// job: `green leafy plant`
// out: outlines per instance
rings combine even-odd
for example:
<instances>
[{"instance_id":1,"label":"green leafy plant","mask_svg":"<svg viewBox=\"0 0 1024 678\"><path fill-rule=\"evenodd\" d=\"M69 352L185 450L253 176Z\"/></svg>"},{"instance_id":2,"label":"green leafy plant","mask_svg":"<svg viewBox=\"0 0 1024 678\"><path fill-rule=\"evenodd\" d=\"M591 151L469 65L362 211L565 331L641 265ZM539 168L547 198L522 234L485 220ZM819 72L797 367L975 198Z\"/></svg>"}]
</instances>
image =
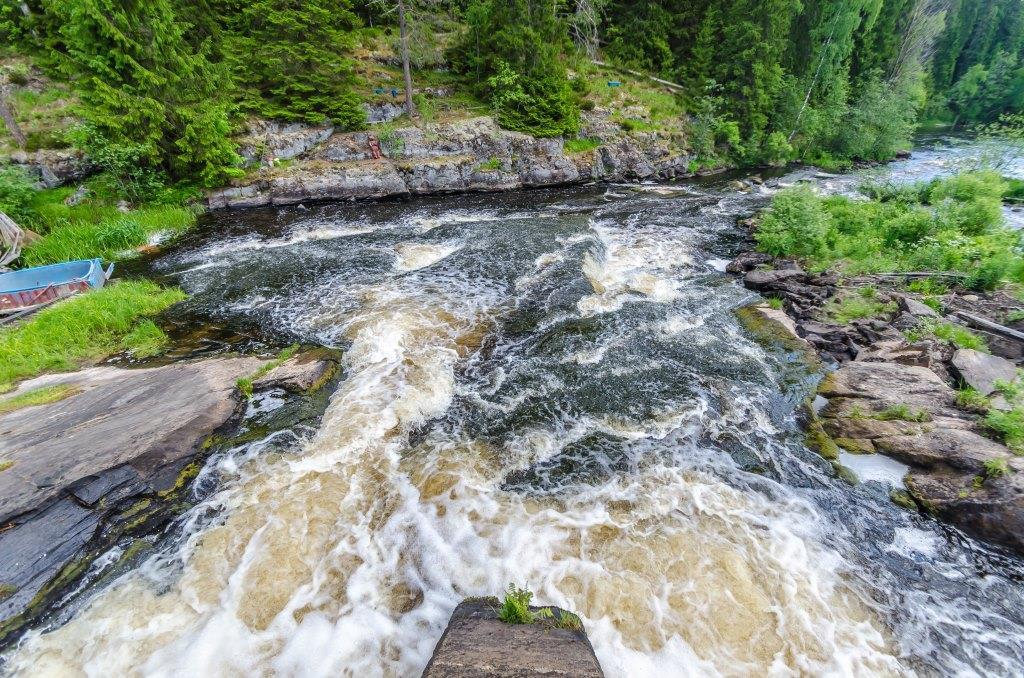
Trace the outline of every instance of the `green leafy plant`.
<instances>
[{"instance_id":1,"label":"green leafy plant","mask_svg":"<svg viewBox=\"0 0 1024 678\"><path fill-rule=\"evenodd\" d=\"M1010 471L1007 460L1003 458L986 459L983 464L985 471L985 479L992 479L1007 476Z\"/></svg>"},{"instance_id":2,"label":"green leafy plant","mask_svg":"<svg viewBox=\"0 0 1024 678\"><path fill-rule=\"evenodd\" d=\"M502 163L500 159L496 157L491 157L489 160L481 164L476 169L481 172L493 172L498 171L502 168Z\"/></svg>"},{"instance_id":3,"label":"green leafy plant","mask_svg":"<svg viewBox=\"0 0 1024 678\"><path fill-rule=\"evenodd\" d=\"M21 167L10 165L0 167L0 210L19 223L24 221L30 216L30 206L36 191L35 184Z\"/></svg>"},{"instance_id":4,"label":"green leafy plant","mask_svg":"<svg viewBox=\"0 0 1024 678\"><path fill-rule=\"evenodd\" d=\"M958 391L956 398L957 405L965 409L984 412L988 410L990 403L989 399L974 388L968 387Z\"/></svg>"},{"instance_id":5,"label":"green leafy plant","mask_svg":"<svg viewBox=\"0 0 1024 678\"><path fill-rule=\"evenodd\" d=\"M529 590L516 587L513 583L510 583L498 612L499 620L509 624L531 624L535 618L534 614L530 609L530 605L533 595Z\"/></svg>"}]
</instances>

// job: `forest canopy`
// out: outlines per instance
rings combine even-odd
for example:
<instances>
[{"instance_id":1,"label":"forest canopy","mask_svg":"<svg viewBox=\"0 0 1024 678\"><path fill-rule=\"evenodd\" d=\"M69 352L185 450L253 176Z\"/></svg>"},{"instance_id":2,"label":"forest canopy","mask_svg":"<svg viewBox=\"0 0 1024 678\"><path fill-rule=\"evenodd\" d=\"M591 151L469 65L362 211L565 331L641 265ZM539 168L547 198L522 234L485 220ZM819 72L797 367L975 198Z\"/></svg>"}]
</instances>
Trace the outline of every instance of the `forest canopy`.
<instances>
[{"instance_id":1,"label":"forest canopy","mask_svg":"<svg viewBox=\"0 0 1024 678\"><path fill-rule=\"evenodd\" d=\"M886 160L905 148L922 117L962 125L989 123L1024 107L1024 3L1020 0L801 0L406 0L414 41L413 78L454 73L460 95L483 103L502 126L539 136L574 137L579 133L595 58L679 84L678 110L684 111L690 146L698 157L751 165L799 160L831 166L854 159ZM184 180L208 186L220 184L241 171L231 138L247 115L305 124L330 121L342 131L366 128L365 95L377 66L366 61L366 40L395 30L397 0L0 0L0 42L75 91L81 124L69 137L104 170L133 173L132 186ZM424 56L414 48L440 42L434 56Z\"/></svg>"}]
</instances>

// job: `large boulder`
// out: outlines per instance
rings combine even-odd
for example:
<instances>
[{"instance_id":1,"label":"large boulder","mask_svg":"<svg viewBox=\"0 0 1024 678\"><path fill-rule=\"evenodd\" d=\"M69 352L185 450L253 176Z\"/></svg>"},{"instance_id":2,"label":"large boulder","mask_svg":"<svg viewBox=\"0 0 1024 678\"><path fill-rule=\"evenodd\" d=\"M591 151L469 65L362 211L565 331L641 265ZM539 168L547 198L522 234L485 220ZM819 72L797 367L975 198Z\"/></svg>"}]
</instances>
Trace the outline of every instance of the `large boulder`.
<instances>
[{"instance_id":1,"label":"large boulder","mask_svg":"<svg viewBox=\"0 0 1024 678\"><path fill-rule=\"evenodd\" d=\"M1007 359L970 349L959 349L954 354L951 360L951 365L956 376L963 382L986 396L992 394L996 389L997 382L1013 382L1017 377L1017 369L1015 364Z\"/></svg>"},{"instance_id":2,"label":"large boulder","mask_svg":"<svg viewBox=\"0 0 1024 678\"><path fill-rule=\"evenodd\" d=\"M28 605L40 607L47 595L58 593L51 582L77 569L71 566L81 555L82 548L102 529L105 517L122 503L140 495L155 497L177 488L184 470L207 439L240 413L242 404L235 382L264 363L256 358L226 358L147 369L128 370L112 367L94 367L76 373L44 376L22 384L18 393L65 384L73 395L59 402L20 409L0 416L0 459L11 464L0 473L0 590L0 639L12 629Z\"/></svg>"},{"instance_id":3,"label":"large boulder","mask_svg":"<svg viewBox=\"0 0 1024 678\"><path fill-rule=\"evenodd\" d=\"M584 630L576 617L558 608L551 607L551 617L529 624L508 624L499 620L497 614L498 602L496 598L467 599L456 608L423 674L424 678L603 678L603 672Z\"/></svg>"}]
</instances>

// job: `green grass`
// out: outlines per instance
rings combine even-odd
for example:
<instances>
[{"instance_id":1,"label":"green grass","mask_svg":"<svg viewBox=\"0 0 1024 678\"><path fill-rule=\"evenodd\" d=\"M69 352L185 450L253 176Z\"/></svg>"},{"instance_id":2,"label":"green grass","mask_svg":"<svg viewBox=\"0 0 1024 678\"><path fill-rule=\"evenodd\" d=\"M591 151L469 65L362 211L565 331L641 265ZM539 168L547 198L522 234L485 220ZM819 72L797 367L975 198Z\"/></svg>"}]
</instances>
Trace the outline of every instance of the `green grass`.
<instances>
[{"instance_id":1,"label":"green grass","mask_svg":"<svg viewBox=\"0 0 1024 678\"><path fill-rule=\"evenodd\" d=\"M1010 471L1007 460L1004 458L999 458L995 459L988 459L983 464L985 471L985 475L986 479L990 479L1002 477L1008 475Z\"/></svg>"},{"instance_id":2,"label":"green grass","mask_svg":"<svg viewBox=\"0 0 1024 678\"><path fill-rule=\"evenodd\" d=\"M168 205L147 206L123 214L115 207L92 203L69 206L64 204L64 199L70 192L69 188L39 191L29 207L31 216L24 225L42 235L40 239L24 249L20 263L24 266L32 266L98 257L108 261L114 261L134 255L137 248L146 244L153 235L160 233L175 235L195 225L196 212L190 208Z\"/></svg>"},{"instance_id":3,"label":"green grass","mask_svg":"<svg viewBox=\"0 0 1024 678\"><path fill-rule=\"evenodd\" d=\"M587 152L595 149L601 146L601 140L590 138L582 138L580 139L567 139L564 143L564 149L566 153L573 154Z\"/></svg>"},{"instance_id":4,"label":"green grass","mask_svg":"<svg viewBox=\"0 0 1024 678\"><path fill-rule=\"evenodd\" d=\"M780 297L774 296L766 297L766 301L769 307L770 308L776 310L782 310L784 306L784 300Z\"/></svg>"},{"instance_id":5,"label":"green grass","mask_svg":"<svg viewBox=\"0 0 1024 678\"><path fill-rule=\"evenodd\" d=\"M841 325L854 320L876 317L892 312L894 307L890 304L884 304L862 295L857 297L848 297L841 300L834 300L826 306L826 311L831 318Z\"/></svg>"},{"instance_id":6,"label":"green grass","mask_svg":"<svg viewBox=\"0 0 1024 678\"><path fill-rule=\"evenodd\" d=\"M977 411L987 411L990 405L989 399L974 388L968 387L958 391L956 398L957 405L965 409Z\"/></svg>"},{"instance_id":7,"label":"green grass","mask_svg":"<svg viewBox=\"0 0 1024 678\"><path fill-rule=\"evenodd\" d=\"M528 589L521 589L510 583L498 612L499 620L509 624L531 624L534 620L534 614L529 608L533 595Z\"/></svg>"},{"instance_id":8,"label":"green grass","mask_svg":"<svg viewBox=\"0 0 1024 678\"><path fill-rule=\"evenodd\" d=\"M483 172L491 172L498 171L502 168L502 163L500 159L496 157L491 157L489 160L481 164L477 168L477 170Z\"/></svg>"},{"instance_id":9,"label":"green grass","mask_svg":"<svg viewBox=\"0 0 1024 678\"><path fill-rule=\"evenodd\" d=\"M34 389L22 394L2 400L0 400L0 414L4 414L30 407L54 403L68 398L81 392L80 388L64 384Z\"/></svg>"},{"instance_id":10,"label":"green grass","mask_svg":"<svg viewBox=\"0 0 1024 678\"><path fill-rule=\"evenodd\" d=\"M154 346L154 328L137 329L144 318L155 315L186 296L177 288L163 289L150 281L120 281L95 291L76 296L39 312L20 325L0 331L0 393L10 390L17 381L46 372L72 370L84 363L123 350L144 352Z\"/></svg>"},{"instance_id":11,"label":"green grass","mask_svg":"<svg viewBox=\"0 0 1024 678\"><path fill-rule=\"evenodd\" d=\"M906 335L909 341L915 342L925 338L932 337L945 341L958 348L971 349L987 353L989 349L984 339L980 336L961 326L950 323L931 321L933 322L923 322L918 328L908 331Z\"/></svg>"},{"instance_id":12,"label":"green grass","mask_svg":"<svg viewBox=\"0 0 1024 678\"><path fill-rule=\"evenodd\" d=\"M1024 454L1024 409L1014 408L1013 410L1007 411L991 410L985 418L985 425L1000 435L1003 441L1014 453L1019 455Z\"/></svg>"},{"instance_id":13,"label":"green grass","mask_svg":"<svg viewBox=\"0 0 1024 678\"><path fill-rule=\"evenodd\" d=\"M872 417L881 421L896 421L919 422L929 422L931 418L929 414L923 410L913 411L907 406L902 404L898 404L887 408Z\"/></svg>"},{"instance_id":14,"label":"green grass","mask_svg":"<svg viewBox=\"0 0 1024 678\"><path fill-rule=\"evenodd\" d=\"M236 385L246 398L251 398L253 394L253 383L272 371L291 358L296 354L300 347L298 344L294 344L280 351L275 359L264 363L261 367L251 374L237 380Z\"/></svg>"},{"instance_id":15,"label":"green grass","mask_svg":"<svg viewBox=\"0 0 1024 678\"><path fill-rule=\"evenodd\" d=\"M149 358L163 353L169 342L167 335L151 320L142 320L125 336L124 343L129 353L138 358Z\"/></svg>"},{"instance_id":16,"label":"green grass","mask_svg":"<svg viewBox=\"0 0 1024 678\"><path fill-rule=\"evenodd\" d=\"M1024 310L1019 309L1015 309L1008 312L1005 319L1005 323L1015 323L1024 320Z\"/></svg>"},{"instance_id":17,"label":"green grass","mask_svg":"<svg viewBox=\"0 0 1024 678\"><path fill-rule=\"evenodd\" d=\"M15 462L11 460L0 460L0 473L7 470L14 466Z\"/></svg>"}]
</instances>

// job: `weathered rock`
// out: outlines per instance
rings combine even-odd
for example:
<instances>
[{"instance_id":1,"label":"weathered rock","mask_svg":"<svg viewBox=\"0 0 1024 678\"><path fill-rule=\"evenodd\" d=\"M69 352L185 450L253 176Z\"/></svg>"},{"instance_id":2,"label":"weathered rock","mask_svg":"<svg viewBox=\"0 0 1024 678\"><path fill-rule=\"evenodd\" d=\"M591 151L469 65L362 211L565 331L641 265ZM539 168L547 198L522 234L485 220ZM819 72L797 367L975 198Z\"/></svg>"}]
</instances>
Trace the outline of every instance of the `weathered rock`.
<instances>
[{"instance_id":1,"label":"weathered rock","mask_svg":"<svg viewBox=\"0 0 1024 678\"><path fill-rule=\"evenodd\" d=\"M1024 474L1024 460L1017 458L1003 445L983 436L976 417L956 406L955 391L930 369L887 362L858 361L844 366L823 380L818 393L829 401L820 413L823 430L848 449L856 447L864 451L877 450L911 465L912 469L905 482L915 500L937 516L986 541L1008 546L1024 553ZM1006 464L1010 473L992 478L991 465Z\"/></svg>"},{"instance_id":2,"label":"weathered rock","mask_svg":"<svg viewBox=\"0 0 1024 678\"><path fill-rule=\"evenodd\" d=\"M745 285L750 288L756 290L765 290L777 286L785 281L794 281L801 282L806 280L806 274L800 269L771 269L767 270L754 270L750 271L745 275L744 280Z\"/></svg>"},{"instance_id":3,"label":"weathered rock","mask_svg":"<svg viewBox=\"0 0 1024 678\"><path fill-rule=\"evenodd\" d=\"M975 389L985 396L992 394L996 389L996 382L1013 382L1017 377L1017 369L1015 364L1003 358L970 349L959 349L953 354L951 365L956 376L967 385Z\"/></svg>"},{"instance_id":4,"label":"weathered rock","mask_svg":"<svg viewBox=\"0 0 1024 678\"><path fill-rule=\"evenodd\" d=\"M752 251L742 253L726 266L726 271L730 273L745 273L761 265L767 264L774 260L772 256L765 253Z\"/></svg>"},{"instance_id":5,"label":"weathered rock","mask_svg":"<svg viewBox=\"0 0 1024 678\"><path fill-rule=\"evenodd\" d=\"M181 472L206 439L239 413L240 403L235 381L258 368L262 361L250 358L231 358L137 370L97 367L70 374L48 375L22 384L20 392L63 383L82 391L60 402L22 409L0 416L0 457L14 464L0 475L0 583L15 588L15 592L0 602L0 636L5 635L7 622L18 615L75 557L101 524L105 513L126 497L163 492L175 486Z\"/></svg>"},{"instance_id":6,"label":"weathered rock","mask_svg":"<svg viewBox=\"0 0 1024 678\"><path fill-rule=\"evenodd\" d=\"M556 622L566 613L558 608L552 608L552 620L529 624L506 624L497 618L498 599L471 599L463 602L456 608L423 674L423 678L602 678L603 672L583 629L559 628Z\"/></svg>"},{"instance_id":7,"label":"weathered rock","mask_svg":"<svg viewBox=\"0 0 1024 678\"><path fill-rule=\"evenodd\" d=\"M41 183L50 188L86 178L93 173L94 168L84 157L80 152L69 149L47 149L34 152L17 151L11 154L7 160L13 164L22 166L29 174L37 178Z\"/></svg>"},{"instance_id":8,"label":"weathered rock","mask_svg":"<svg viewBox=\"0 0 1024 678\"><path fill-rule=\"evenodd\" d=\"M918 317L937 318L941 315L927 305L911 297L903 295L897 295L896 300L901 310L912 315Z\"/></svg>"},{"instance_id":9,"label":"weathered rock","mask_svg":"<svg viewBox=\"0 0 1024 678\"><path fill-rule=\"evenodd\" d=\"M316 389L328 381L337 369L337 360L312 353L300 355L293 359L285 362L253 382L253 389L257 391L273 388L281 388L295 392L308 392Z\"/></svg>"},{"instance_id":10,"label":"weathered rock","mask_svg":"<svg viewBox=\"0 0 1024 678\"><path fill-rule=\"evenodd\" d=\"M547 186L595 180L621 181L686 176L691 158L670 137L648 134L605 133L598 149L567 156L562 139L541 139L502 129L490 117L479 118L396 129L380 142L383 158L373 159L370 138L374 131L336 134L329 127L277 126L264 122L243 144L243 152L255 162L258 157L299 158L291 167L267 167L236 185L211 191L207 199L211 208L288 204L320 200L361 200L422 194L509 190L531 186ZM499 160L501 171L479 171L480 166Z\"/></svg>"}]
</instances>

